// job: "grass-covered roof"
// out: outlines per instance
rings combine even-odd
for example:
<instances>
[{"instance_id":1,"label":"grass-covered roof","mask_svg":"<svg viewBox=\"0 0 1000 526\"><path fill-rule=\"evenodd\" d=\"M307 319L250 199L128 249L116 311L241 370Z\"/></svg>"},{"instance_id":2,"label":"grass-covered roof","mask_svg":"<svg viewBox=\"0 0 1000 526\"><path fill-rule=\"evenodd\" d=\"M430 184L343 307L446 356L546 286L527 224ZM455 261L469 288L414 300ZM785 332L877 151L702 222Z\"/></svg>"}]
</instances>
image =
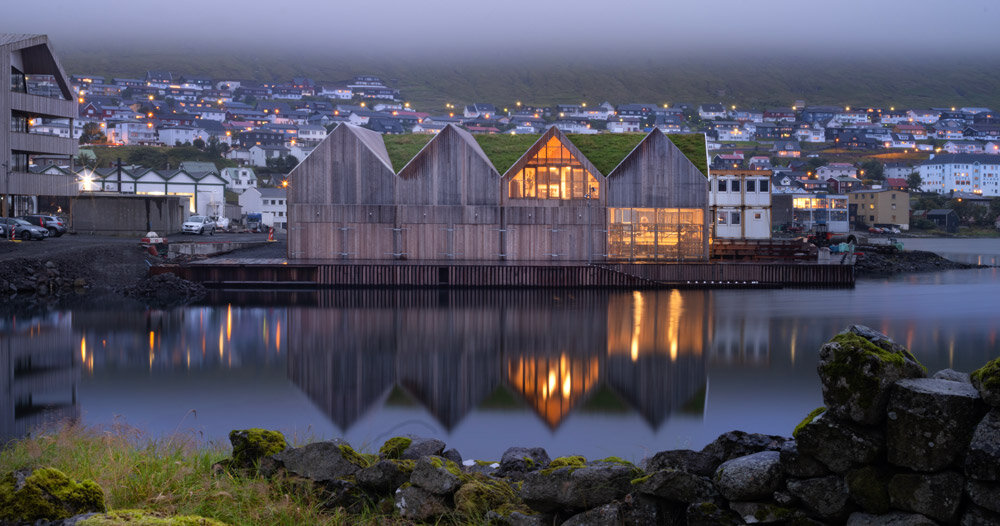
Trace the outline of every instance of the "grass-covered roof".
<instances>
[{"instance_id":1,"label":"grass-covered roof","mask_svg":"<svg viewBox=\"0 0 1000 526\"><path fill-rule=\"evenodd\" d=\"M588 158L603 175L609 174L644 138L646 134L615 134L604 133L591 135L571 134L566 135L587 159ZM503 174L539 139L540 135L534 134L491 134L493 135L475 135L476 140L499 173ZM382 136L394 170L397 174L433 137L433 135L417 134L387 135ZM704 136L700 134L668 134L668 137L703 174L707 174L707 161Z\"/></svg>"},{"instance_id":2,"label":"grass-covered roof","mask_svg":"<svg viewBox=\"0 0 1000 526\"><path fill-rule=\"evenodd\" d=\"M385 134L383 138L384 143L395 173L399 173L400 171L434 136L429 134L403 134L399 135Z\"/></svg>"}]
</instances>

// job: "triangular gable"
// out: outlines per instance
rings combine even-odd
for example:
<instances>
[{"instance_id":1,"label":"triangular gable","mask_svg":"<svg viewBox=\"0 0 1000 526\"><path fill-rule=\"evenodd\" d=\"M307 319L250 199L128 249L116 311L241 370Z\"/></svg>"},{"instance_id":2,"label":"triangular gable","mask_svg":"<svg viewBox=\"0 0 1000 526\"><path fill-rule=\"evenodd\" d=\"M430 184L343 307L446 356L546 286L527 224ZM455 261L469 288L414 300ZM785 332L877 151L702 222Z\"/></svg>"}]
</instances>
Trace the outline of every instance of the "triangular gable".
<instances>
[{"instance_id":1,"label":"triangular gable","mask_svg":"<svg viewBox=\"0 0 1000 526\"><path fill-rule=\"evenodd\" d=\"M397 204L452 205L494 205L499 201L500 176L478 143L470 133L450 124L429 141L399 172L397 183Z\"/></svg>"},{"instance_id":2,"label":"triangular gable","mask_svg":"<svg viewBox=\"0 0 1000 526\"><path fill-rule=\"evenodd\" d=\"M667 207L700 208L707 205L707 179L701 172L669 138L657 129L653 129L636 147L608 176L607 203L608 207Z\"/></svg>"},{"instance_id":3,"label":"triangular gable","mask_svg":"<svg viewBox=\"0 0 1000 526\"><path fill-rule=\"evenodd\" d=\"M155 182L159 183L166 182L167 178L155 170L149 170L140 176L136 178L136 182Z\"/></svg>"},{"instance_id":4,"label":"triangular gable","mask_svg":"<svg viewBox=\"0 0 1000 526\"><path fill-rule=\"evenodd\" d=\"M62 94L66 100L75 101L76 97L71 88L71 84L67 75L55 55L51 43L46 35L34 35L28 34L14 35L8 34L0 41L0 45L11 45L13 49L20 51L25 72L29 74L49 74L54 76Z\"/></svg>"},{"instance_id":5,"label":"triangular gable","mask_svg":"<svg viewBox=\"0 0 1000 526\"><path fill-rule=\"evenodd\" d=\"M372 131L342 123L323 139L289 174L289 204L393 204L394 173L384 144L380 135Z\"/></svg>"},{"instance_id":6,"label":"triangular gable","mask_svg":"<svg viewBox=\"0 0 1000 526\"><path fill-rule=\"evenodd\" d=\"M178 170L168 177L167 178L170 182L175 184L180 183L195 183L196 179L190 174L184 170Z\"/></svg>"},{"instance_id":7,"label":"triangular gable","mask_svg":"<svg viewBox=\"0 0 1000 526\"><path fill-rule=\"evenodd\" d=\"M504 181L508 180L519 172L531 161L539 156L539 152L548 145L553 138L557 140L570 154L574 158L583 165L584 169L590 172L593 177L604 176L580 151L556 126L550 126L548 130L529 148L527 152L523 155L504 173L503 177Z\"/></svg>"}]
</instances>

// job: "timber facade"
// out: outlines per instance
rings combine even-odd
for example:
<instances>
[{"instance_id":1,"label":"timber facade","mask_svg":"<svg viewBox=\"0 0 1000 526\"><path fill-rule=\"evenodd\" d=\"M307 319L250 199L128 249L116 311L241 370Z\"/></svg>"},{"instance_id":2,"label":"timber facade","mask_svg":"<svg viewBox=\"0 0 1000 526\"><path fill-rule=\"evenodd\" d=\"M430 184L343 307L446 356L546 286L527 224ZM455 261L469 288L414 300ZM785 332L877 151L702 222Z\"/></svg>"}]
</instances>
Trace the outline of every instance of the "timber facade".
<instances>
[{"instance_id":1,"label":"timber facade","mask_svg":"<svg viewBox=\"0 0 1000 526\"><path fill-rule=\"evenodd\" d=\"M603 174L566 135L553 126L501 174L472 134L451 124L445 127L396 173L380 133L342 123L289 176L288 202L289 228L288 256L290 260L375 260L512 262L586 262L621 261L695 262L708 260L708 181L703 174L665 134L653 129L607 174Z\"/></svg>"},{"instance_id":2,"label":"timber facade","mask_svg":"<svg viewBox=\"0 0 1000 526\"><path fill-rule=\"evenodd\" d=\"M71 131L77 114L77 99L71 88L69 80L54 54L47 36L41 35L0 33L0 68L11 76L8 89L0 90L0 115L11 123L0 130L0 177L0 216L34 212L39 206L38 199L43 196L63 197L77 195L77 181L75 175L30 173L28 169L35 155L55 156L70 159L77 154L77 142L72 139L32 132L35 125L44 122L67 122Z\"/></svg>"}]
</instances>

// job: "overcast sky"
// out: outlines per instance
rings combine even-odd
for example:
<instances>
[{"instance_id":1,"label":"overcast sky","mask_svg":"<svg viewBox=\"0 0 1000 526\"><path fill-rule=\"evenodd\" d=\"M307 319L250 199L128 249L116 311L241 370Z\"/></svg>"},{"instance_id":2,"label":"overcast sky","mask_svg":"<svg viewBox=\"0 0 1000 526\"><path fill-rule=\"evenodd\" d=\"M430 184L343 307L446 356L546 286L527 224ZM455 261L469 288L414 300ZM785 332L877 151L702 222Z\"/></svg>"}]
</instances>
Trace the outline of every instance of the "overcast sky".
<instances>
[{"instance_id":1,"label":"overcast sky","mask_svg":"<svg viewBox=\"0 0 1000 526\"><path fill-rule=\"evenodd\" d=\"M477 54L486 57L543 49L547 55L597 53L690 56L702 51L715 55L752 53L831 54L857 53L863 50L906 55L950 53L963 49L993 54L1000 48L1000 33L996 30L1000 9L996 0L770 0L655 1L641 0L505 0L501 1L393 0L370 2L259 0L220 2L209 0L148 1L144 0L46 0L4 3L0 32L48 33L59 50L82 47L89 49L171 48L204 49L216 52L260 47L286 52L310 50L321 53L408 54L418 53Z\"/></svg>"}]
</instances>

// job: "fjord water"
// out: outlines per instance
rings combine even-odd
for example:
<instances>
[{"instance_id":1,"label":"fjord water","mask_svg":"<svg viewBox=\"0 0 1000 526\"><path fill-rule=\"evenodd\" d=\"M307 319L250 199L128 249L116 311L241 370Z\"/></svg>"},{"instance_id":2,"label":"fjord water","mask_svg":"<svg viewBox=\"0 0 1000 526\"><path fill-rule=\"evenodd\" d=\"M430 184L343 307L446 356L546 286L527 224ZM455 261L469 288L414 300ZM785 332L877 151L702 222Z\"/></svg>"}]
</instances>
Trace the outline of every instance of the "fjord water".
<instances>
[{"instance_id":1,"label":"fjord water","mask_svg":"<svg viewBox=\"0 0 1000 526\"><path fill-rule=\"evenodd\" d=\"M816 368L819 345L850 323L863 323L884 332L910 348L931 371L948 367L969 372L999 354L1000 268L910 275L884 280L862 280L852 289L601 291L561 290L404 290L297 292L216 292L205 305L150 311L78 310L0 319L0 367L5 367L0 393L3 437L18 436L48 417L76 417L89 426L124 422L157 436L185 431L222 442L231 428L273 427L302 440L343 436L356 446L374 449L389 436L408 434L440 437L468 458L495 459L510 445L543 446L553 455L620 456L636 460L655 450L699 447L731 429L787 435L803 416L822 403Z\"/></svg>"}]
</instances>

